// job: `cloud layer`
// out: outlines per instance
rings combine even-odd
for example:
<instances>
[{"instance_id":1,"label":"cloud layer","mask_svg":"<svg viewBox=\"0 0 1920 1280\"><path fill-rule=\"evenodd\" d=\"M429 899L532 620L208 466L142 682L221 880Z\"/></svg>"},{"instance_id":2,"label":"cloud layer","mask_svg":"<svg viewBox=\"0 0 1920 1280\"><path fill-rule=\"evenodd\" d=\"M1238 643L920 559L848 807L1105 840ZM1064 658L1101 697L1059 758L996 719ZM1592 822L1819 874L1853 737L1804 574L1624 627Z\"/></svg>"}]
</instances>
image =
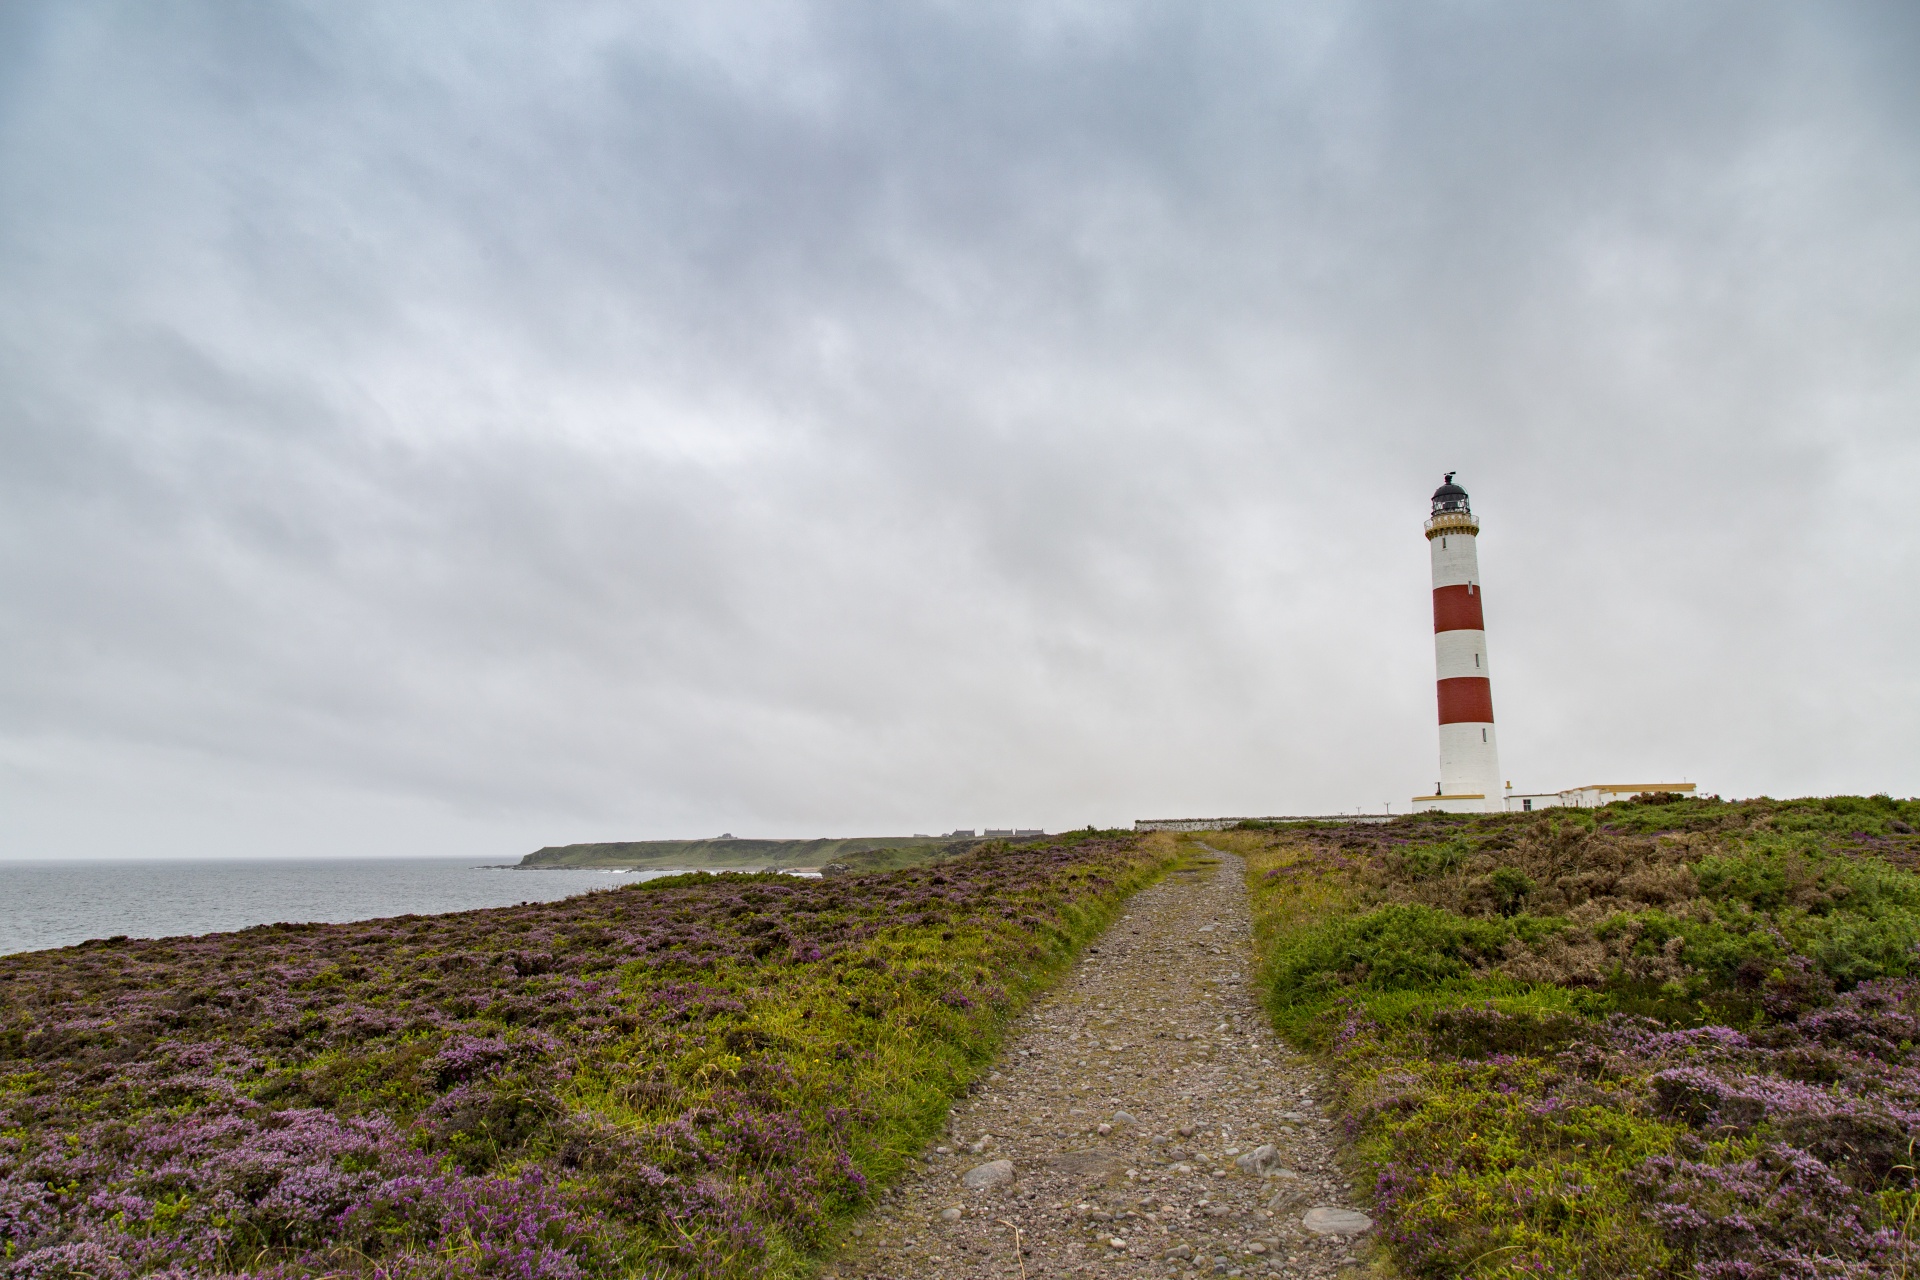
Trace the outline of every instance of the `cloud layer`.
<instances>
[{"instance_id":1,"label":"cloud layer","mask_svg":"<svg viewBox=\"0 0 1920 1280\"><path fill-rule=\"evenodd\" d=\"M1730 794L1920 790L1919 617L1920 218L1916 22L1902 6L1691 5L922 5L11 6L0 19L0 765L0 838L6 854L518 851L554 840L708 834L845 834L1399 805L1435 772L1423 504L1442 470L1458 469L1485 521L1482 550L1504 768L1521 788L1683 776Z\"/></svg>"}]
</instances>

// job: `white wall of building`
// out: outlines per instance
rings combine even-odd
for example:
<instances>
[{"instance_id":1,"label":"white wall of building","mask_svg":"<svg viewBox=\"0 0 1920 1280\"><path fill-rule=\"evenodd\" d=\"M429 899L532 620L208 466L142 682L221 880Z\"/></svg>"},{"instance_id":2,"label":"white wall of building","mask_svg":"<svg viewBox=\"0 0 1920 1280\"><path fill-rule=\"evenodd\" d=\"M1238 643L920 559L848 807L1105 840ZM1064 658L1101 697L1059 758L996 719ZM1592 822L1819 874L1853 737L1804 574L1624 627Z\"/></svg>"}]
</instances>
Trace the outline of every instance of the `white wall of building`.
<instances>
[{"instance_id":1,"label":"white wall of building","mask_svg":"<svg viewBox=\"0 0 1920 1280\"><path fill-rule=\"evenodd\" d=\"M1490 811L1487 802L1480 796L1442 796L1414 797L1413 812L1481 813ZM1497 802L1492 808L1498 809Z\"/></svg>"},{"instance_id":2,"label":"white wall of building","mask_svg":"<svg viewBox=\"0 0 1920 1280\"><path fill-rule=\"evenodd\" d=\"M1690 797L1696 792L1696 783L1654 783L1650 784L1594 784L1552 793L1509 793L1505 799L1505 808L1510 811L1533 811L1561 807L1593 808L1631 798L1637 795L1661 792L1671 792Z\"/></svg>"}]
</instances>

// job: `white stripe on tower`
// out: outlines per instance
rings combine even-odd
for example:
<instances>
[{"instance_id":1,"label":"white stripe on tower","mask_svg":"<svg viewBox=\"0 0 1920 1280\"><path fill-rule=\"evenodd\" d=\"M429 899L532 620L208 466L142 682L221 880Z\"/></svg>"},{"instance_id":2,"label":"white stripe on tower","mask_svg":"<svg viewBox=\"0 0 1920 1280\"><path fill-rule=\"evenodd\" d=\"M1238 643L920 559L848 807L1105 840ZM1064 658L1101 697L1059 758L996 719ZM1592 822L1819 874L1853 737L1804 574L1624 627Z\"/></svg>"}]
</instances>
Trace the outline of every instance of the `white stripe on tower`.
<instances>
[{"instance_id":1,"label":"white stripe on tower","mask_svg":"<svg viewBox=\"0 0 1920 1280\"><path fill-rule=\"evenodd\" d=\"M1448 809L1498 811L1504 807L1493 720L1489 666L1477 556L1478 522L1471 511L1466 491L1454 483L1450 472L1432 498L1432 514L1426 525L1432 563L1442 796Z\"/></svg>"}]
</instances>

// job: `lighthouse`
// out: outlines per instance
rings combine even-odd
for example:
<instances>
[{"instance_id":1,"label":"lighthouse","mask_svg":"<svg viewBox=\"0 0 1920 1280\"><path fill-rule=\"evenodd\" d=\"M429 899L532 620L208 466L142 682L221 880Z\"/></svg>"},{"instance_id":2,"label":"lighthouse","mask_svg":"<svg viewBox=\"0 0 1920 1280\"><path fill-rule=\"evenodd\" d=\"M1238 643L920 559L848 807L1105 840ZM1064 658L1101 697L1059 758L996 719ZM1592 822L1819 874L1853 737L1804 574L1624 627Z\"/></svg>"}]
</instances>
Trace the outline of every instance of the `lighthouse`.
<instances>
[{"instance_id":1,"label":"lighthouse","mask_svg":"<svg viewBox=\"0 0 1920 1280\"><path fill-rule=\"evenodd\" d=\"M1414 809L1456 812L1496 812L1505 809L1499 771L1484 620L1483 595L1477 560L1478 521L1471 510L1468 495L1449 472L1433 495L1430 518L1424 524L1431 557L1436 658L1440 778L1436 794L1414 797Z\"/></svg>"}]
</instances>

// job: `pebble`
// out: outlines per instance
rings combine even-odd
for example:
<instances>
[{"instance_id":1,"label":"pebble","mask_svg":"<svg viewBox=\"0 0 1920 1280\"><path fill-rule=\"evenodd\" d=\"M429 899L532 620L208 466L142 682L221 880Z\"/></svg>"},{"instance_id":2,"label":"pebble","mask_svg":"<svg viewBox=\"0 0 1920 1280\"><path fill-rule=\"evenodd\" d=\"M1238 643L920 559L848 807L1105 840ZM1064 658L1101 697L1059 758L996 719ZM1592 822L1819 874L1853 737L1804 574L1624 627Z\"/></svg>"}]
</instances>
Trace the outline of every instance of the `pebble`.
<instances>
[{"instance_id":1,"label":"pebble","mask_svg":"<svg viewBox=\"0 0 1920 1280\"><path fill-rule=\"evenodd\" d=\"M1278 1165L1280 1157L1278 1148L1271 1144L1264 1144L1239 1156L1234 1165L1243 1172L1264 1174Z\"/></svg>"}]
</instances>

